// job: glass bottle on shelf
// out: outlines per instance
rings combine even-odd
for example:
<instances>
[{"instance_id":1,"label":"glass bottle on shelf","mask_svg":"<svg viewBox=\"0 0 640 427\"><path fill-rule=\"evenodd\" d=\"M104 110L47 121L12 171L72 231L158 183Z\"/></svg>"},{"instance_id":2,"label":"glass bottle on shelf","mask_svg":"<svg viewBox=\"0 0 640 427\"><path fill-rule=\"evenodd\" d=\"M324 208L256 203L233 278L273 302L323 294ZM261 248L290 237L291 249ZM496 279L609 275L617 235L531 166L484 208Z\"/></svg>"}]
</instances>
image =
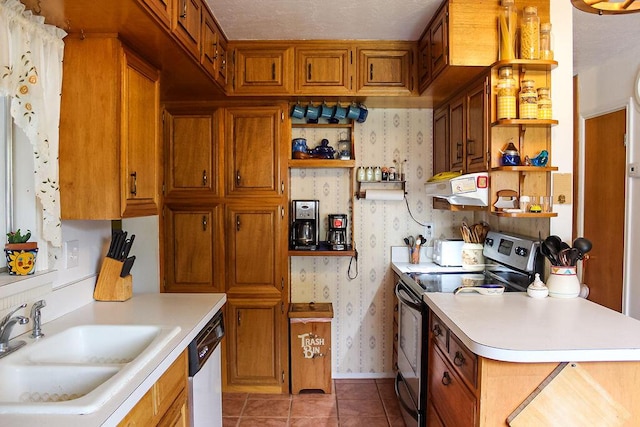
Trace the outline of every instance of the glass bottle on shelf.
<instances>
[{"instance_id":1,"label":"glass bottle on shelf","mask_svg":"<svg viewBox=\"0 0 640 427\"><path fill-rule=\"evenodd\" d=\"M515 79L513 77L513 70L511 66L504 66L499 69L499 78L497 86L497 119L514 119L517 117L516 110L516 106L517 88Z\"/></svg>"},{"instance_id":2,"label":"glass bottle on shelf","mask_svg":"<svg viewBox=\"0 0 640 427\"><path fill-rule=\"evenodd\" d=\"M516 58L516 41L517 19L518 15L514 0L502 0L502 5L498 20L498 24L500 37L499 46L499 60L512 60Z\"/></svg>"},{"instance_id":3,"label":"glass bottle on shelf","mask_svg":"<svg viewBox=\"0 0 640 427\"><path fill-rule=\"evenodd\" d=\"M358 182L362 182L366 181L366 171L364 166L360 166L357 171L357 180Z\"/></svg>"},{"instance_id":4,"label":"glass bottle on shelf","mask_svg":"<svg viewBox=\"0 0 640 427\"><path fill-rule=\"evenodd\" d=\"M373 181L374 179L374 174L373 167L370 166L366 168L366 181Z\"/></svg>"},{"instance_id":5,"label":"glass bottle on shelf","mask_svg":"<svg viewBox=\"0 0 640 427\"><path fill-rule=\"evenodd\" d=\"M540 59L540 21L537 12L537 7L529 6L524 8L520 33L520 42L521 58L533 60Z\"/></svg>"},{"instance_id":6,"label":"glass bottle on shelf","mask_svg":"<svg viewBox=\"0 0 640 427\"><path fill-rule=\"evenodd\" d=\"M374 168L374 175L373 180L377 182L380 181L382 181L382 176L381 167L378 166Z\"/></svg>"},{"instance_id":7,"label":"glass bottle on shelf","mask_svg":"<svg viewBox=\"0 0 640 427\"><path fill-rule=\"evenodd\" d=\"M554 56L551 44L551 23L542 23L540 26L540 59L545 60L553 60Z\"/></svg>"},{"instance_id":8,"label":"glass bottle on shelf","mask_svg":"<svg viewBox=\"0 0 640 427\"><path fill-rule=\"evenodd\" d=\"M550 96L550 88L538 88L537 92L538 94L538 113L537 118L539 119L552 120L552 102Z\"/></svg>"},{"instance_id":9,"label":"glass bottle on shelf","mask_svg":"<svg viewBox=\"0 0 640 427\"><path fill-rule=\"evenodd\" d=\"M521 83L521 89L519 97L519 119L538 119L538 95L534 87L535 83L533 80L523 80Z\"/></svg>"}]
</instances>

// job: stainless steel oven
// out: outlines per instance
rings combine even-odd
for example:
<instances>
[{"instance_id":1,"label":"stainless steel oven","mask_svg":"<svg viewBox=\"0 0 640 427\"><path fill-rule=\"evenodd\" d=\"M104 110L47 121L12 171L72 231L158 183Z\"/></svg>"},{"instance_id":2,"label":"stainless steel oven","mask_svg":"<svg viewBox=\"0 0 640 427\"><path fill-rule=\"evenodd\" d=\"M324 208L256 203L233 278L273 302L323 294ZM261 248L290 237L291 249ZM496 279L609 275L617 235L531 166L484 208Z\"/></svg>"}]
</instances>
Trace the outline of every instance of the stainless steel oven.
<instances>
[{"instance_id":1,"label":"stainless steel oven","mask_svg":"<svg viewBox=\"0 0 640 427\"><path fill-rule=\"evenodd\" d=\"M399 336L398 347L398 371L395 383L395 387L406 426L423 426L425 414L424 401L423 397L426 396L426 374L426 351L426 347L422 332L428 317L424 311L426 307L423 303L421 295L411 288L411 284L407 284L401 280L396 285L395 292L398 302L398 332Z\"/></svg>"}]
</instances>

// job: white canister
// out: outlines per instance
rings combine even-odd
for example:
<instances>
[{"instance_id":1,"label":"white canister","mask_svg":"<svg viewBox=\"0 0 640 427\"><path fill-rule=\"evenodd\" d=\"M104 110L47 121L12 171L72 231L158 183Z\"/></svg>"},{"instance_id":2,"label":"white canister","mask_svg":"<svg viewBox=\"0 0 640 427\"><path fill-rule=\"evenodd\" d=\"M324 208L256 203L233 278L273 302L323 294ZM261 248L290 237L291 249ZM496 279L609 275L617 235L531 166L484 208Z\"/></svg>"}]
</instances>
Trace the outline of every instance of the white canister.
<instances>
[{"instance_id":1,"label":"white canister","mask_svg":"<svg viewBox=\"0 0 640 427\"><path fill-rule=\"evenodd\" d=\"M479 243L467 243L465 242L462 246L462 265L463 269L473 271L479 271L484 270L485 265L485 261L483 253L483 244Z\"/></svg>"},{"instance_id":2,"label":"white canister","mask_svg":"<svg viewBox=\"0 0 640 427\"><path fill-rule=\"evenodd\" d=\"M575 266L551 266L551 273L546 284L549 291L549 296L557 298L574 298L579 296L581 289L580 281L577 277Z\"/></svg>"}]
</instances>

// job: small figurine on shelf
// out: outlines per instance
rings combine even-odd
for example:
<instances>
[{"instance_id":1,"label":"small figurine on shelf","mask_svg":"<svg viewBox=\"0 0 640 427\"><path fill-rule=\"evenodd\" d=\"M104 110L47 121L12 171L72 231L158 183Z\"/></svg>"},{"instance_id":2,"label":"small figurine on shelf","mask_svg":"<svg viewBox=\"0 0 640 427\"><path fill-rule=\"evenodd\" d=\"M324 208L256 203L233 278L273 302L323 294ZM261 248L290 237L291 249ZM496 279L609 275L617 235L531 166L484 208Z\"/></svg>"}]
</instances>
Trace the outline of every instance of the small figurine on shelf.
<instances>
[{"instance_id":1,"label":"small figurine on shelf","mask_svg":"<svg viewBox=\"0 0 640 427\"><path fill-rule=\"evenodd\" d=\"M542 167L546 166L548 162L548 157L549 155L547 150L542 150L537 156L531 159L531 163L533 166L537 166Z\"/></svg>"},{"instance_id":2,"label":"small figurine on shelf","mask_svg":"<svg viewBox=\"0 0 640 427\"><path fill-rule=\"evenodd\" d=\"M316 158L327 159L335 159L335 151L333 147L329 146L329 141L326 139L322 139L320 145L309 151L312 157Z\"/></svg>"}]
</instances>

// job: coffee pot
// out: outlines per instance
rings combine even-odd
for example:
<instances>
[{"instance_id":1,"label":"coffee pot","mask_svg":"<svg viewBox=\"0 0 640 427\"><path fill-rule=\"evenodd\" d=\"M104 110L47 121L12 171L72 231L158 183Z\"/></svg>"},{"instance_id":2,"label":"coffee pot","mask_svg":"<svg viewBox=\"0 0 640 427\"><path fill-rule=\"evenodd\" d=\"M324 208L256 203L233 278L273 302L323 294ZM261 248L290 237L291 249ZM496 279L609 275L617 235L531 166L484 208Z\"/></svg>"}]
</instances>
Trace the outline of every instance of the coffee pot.
<instances>
[{"instance_id":1,"label":"coffee pot","mask_svg":"<svg viewBox=\"0 0 640 427\"><path fill-rule=\"evenodd\" d=\"M348 248L347 243L347 218L346 214L333 214L328 216L329 224L327 236L328 244L332 250L345 250Z\"/></svg>"},{"instance_id":2,"label":"coffee pot","mask_svg":"<svg viewBox=\"0 0 640 427\"><path fill-rule=\"evenodd\" d=\"M319 200L294 200L291 205L292 213L291 211L292 220L290 232L290 248L296 250L316 250L319 243Z\"/></svg>"}]
</instances>

